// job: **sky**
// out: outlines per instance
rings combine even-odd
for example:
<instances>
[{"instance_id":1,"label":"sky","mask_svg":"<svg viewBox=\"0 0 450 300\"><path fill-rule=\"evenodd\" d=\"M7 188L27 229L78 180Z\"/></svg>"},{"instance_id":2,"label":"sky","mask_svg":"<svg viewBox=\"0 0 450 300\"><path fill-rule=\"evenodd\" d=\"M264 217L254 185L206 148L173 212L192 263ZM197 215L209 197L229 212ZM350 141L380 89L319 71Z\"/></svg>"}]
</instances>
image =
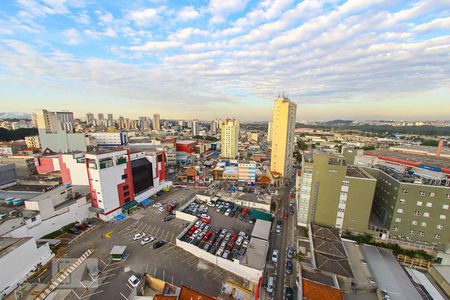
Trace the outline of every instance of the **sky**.
<instances>
[{"instance_id":1,"label":"sky","mask_svg":"<svg viewBox=\"0 0 450 300\"><path fill-rule=\"evenodd\" d=\"M297 120L364 119L379 119L426 120L450 118L450 0L387 0L306 0L302 1L284 0L207 0L197 1L165 0L115 1L73 0L3 0L0 6L0 112L30 112L40 109L73 111L77 115L102 112L129 117L148 116L158 111L162 118L185 119L195 118L208 119L232 117L247 121L271 120L273 100L282 93L297 103Z\"/></svg>"}]
</instances>

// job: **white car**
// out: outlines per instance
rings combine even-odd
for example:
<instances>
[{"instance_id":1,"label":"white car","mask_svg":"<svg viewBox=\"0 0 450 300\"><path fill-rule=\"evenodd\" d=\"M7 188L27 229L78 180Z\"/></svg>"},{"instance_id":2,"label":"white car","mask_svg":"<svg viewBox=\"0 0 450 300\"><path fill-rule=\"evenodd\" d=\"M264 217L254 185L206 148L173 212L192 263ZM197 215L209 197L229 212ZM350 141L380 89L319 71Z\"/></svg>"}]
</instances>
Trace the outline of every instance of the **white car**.
<instances>
[{"instance_id":1,"label":"white car","mask_svg":"<svg viewBox=\"0 0 450 300\"><path fill-rule=\"evenodd\" d=\"M160 203L156 203L152 206L156 208L162 207L162 204Z\"/></svg>"},{"instance_id":2,"label":"white car","mask_svg":"<svg viewBox=\"0 0 450 300\"><path fill-rule=\"evenodd\" d=\"M161 212L164 212L165 211L164 207L160 207L157 209Z\"/></svg>"},{"instance_id":3,"label":"white car","mask_svg":"<svg viewBox=\"0 0 450 300\"><path fill-rule=\"evenodd\" d=\"M213 202L209 201L208 200L207 205L210 207L215 207L215 204Z\"/></svg>"},{"instance_id":4,"label":"white car","mask_svg":"<svg viewBox=\"0 0 450 300\"><path fill-rule=\"evenodd\" d=\"M134 288L138 286L140 282L140 280L134 275L133 275L128 279L128 283Z\"/></svg>"},{"instance_id":5,"label":"white car","mask_svg":"<svg viewBox=\"0 0 450 300\"><path fill-rule=\"evenodd\" d=\"M278 259L279 251L277 250L273 250L272 257L272 261L275 263L277 263Z\"/></svg>"},{"instance_id":6,"label":"white car","mask_svg":"<svg viewBox=\"0 0 450 300\"><path fill-rule=\"evenodd\" d=\"M145 245L149 243L150 243L155 240L155 238L151 236L147 236L149 237L146 237L141 241L141 245Z\"/></svg>"},{"instance_id":7,"label":"white car","mask_svg":"<svg viewBox=\"0 0 450 300\"><path fill-rule=\"evenodd\" d=\"M136 234L135 234L133 238L134 241L138 240L144 237L145 235L145 233L141 232Z\"/></svg>"}]
</instances>

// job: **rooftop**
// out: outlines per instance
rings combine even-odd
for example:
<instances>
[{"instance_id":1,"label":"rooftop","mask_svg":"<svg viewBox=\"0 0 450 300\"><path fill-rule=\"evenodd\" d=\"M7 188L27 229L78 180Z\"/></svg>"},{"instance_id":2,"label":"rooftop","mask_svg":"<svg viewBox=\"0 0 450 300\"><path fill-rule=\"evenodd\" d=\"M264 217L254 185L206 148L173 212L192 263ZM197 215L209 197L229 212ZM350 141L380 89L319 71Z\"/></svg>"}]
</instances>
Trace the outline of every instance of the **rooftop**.
<instances>
[{"instance_id":1,"label":"rooftop","mask_svg":"<svg viewBox=\"0 0 450 300\"><path fill-rule=\"evenodd\" d=\"M343 299L343 293L339 289L332 287L316 282L307 279L303 279L303 297L310 300L339 300Z\"/></svg>"},{"instance_id":2,"label":"rooftop","mask_svg":"<svg viewBox=\"0 0 450 300\"><path fill-rule=\"evenodd\" d=\"M258 238L251 238L247 248L247 250L242 259L241 264L260 270L264 269L266 263L266 259L269 247L269 242Z\"/></svg>"},{"instance_id":3,"label":"rooftop","mask_svg":"<svg viewBox=\"0 0 450 300\"><path fill-rule=\"evenodd\" d=\"M347 165L346 176L352 177L363 178L369 179L370 178L372 178L362 170L356 167L352 166L348 166Z\"/></svg>"},{"instance_id":4,"label":"rooftop","mask_svg":"<svg viewBox=\"0 0 450 300\"><path fill-rule=\"evenodd\" d=\"M32 238L30 237L18 238L0 237L0 258L10 253L26 242Z\"/></svg>"},{"instance_id":5,"label":"rooftop","mask_svg":"<svg viewBox=\"0 0 450 300\"><path fill-rule=\"evenodd\" d=\"M413 162L418 162L429 165L440 167L450 168L450 159L443 157L428 156L415 154L411 153L405 153L393 151L383 150L378 149L376 150L371 150L365 151L366 154L374 156L386 156Z\"/></svg>"}]
</instances>

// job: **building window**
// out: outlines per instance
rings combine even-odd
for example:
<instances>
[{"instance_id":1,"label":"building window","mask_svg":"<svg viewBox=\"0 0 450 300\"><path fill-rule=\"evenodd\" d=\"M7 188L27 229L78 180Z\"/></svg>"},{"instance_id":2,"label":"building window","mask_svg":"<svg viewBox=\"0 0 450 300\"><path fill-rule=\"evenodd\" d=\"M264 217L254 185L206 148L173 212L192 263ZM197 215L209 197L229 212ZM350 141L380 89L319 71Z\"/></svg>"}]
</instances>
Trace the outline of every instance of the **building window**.
<instances>
[{"instance_id":1,"label":"building window","mask_svg":"<svg viewBox=\"0 0 450 300\"><path fill-rule=\"evenodd\" d=\"M427 223L425 222L421 222L421 226L423 227L426 227L427 225Z\"/></svg>"},{"instance_id":2,"label":"building window","mask_svg":"<svg viewBox=\"0 0 450 300\"><path fill-rule=\"evenodd\" d=\"M423 215L425 217L429 217L429 213L428 212L424 212Z\"/></svg>"},{"instance_id":3,"label":"building window","mask_svg":"<svg viewBox=\"0 0 450 300\"><path fill-rule=\"evenodd\" d=\"M125 191L127 192L124 192L123 196L124 194L124 197L130 196L128 195L130 194L129 191Z\"/></svg>"},{"instance_id":4,"label":"building window","mask_svg":"<svg viewBox=\"0 0 450 300\"><path fill-rule=\"evenodd\" d=\"M395 222L398 223L402 222L401 221L401 218L395 218Z\"/></svg>"},{"instance_id":5,"label":"building window","mask_svg":"<svg viewBox=\"0 0 450 300\"><path fill-rule=\"evenodd\" d=\"M433 237L437 239L440 239L440 234L434 234L434 236Z\"/></svg>"},{"instance_id":6,"label":"building window","mask_svg":"<svg viewBox=\"0 0 450 300\"><path fill-rule=\"evenodd\" d=\"M417 206L422 206L423 202L422 204L422 201L417 201Z\"/></svg>"},{"instance_id":7,"label":"building window","mask_svg":"<svg viewBox=\"0 0 450 300\"><path fill-rule=\"evenodd\" d=\"M405 199L401 199L398 201L402 204L403 204L407 201Z\"/></svg>"},{"instance_id":8,"label":"building window","mask_svg":"<svg viewBox=\"0 0 450 300\"><path fill-rule=\"evenodd\" d=\"M415 220L413 220L412 223L412 225L417 225L417 221Z\"/></svg>"},{"instance_id":9,"label":"building window","mask_svg":"<svg viewBox=\"0 0 450 300\"><path fill-rule=\"evenodd\" d=\"M440 219L442 220L446 220L446 215L440 215Z\"/></svg>"},{"instance_id":10,"label":"building window","mask_svg":"<svg viewBox=\"0 0 450 300\"><path fill-rule=\"evenodd\" d=\"M435 192L430 192L429 195L431 197L435 197L436 193L435 195Z\"/></svg>"},{"instance_id":11,"label":"building window","mask_svg":"<svg viewBox=\"0 0 450 300\"><path fill-rule=\"evenodd\" d=\"M415 211L415 215L418 216L420 216L420 211Z\"/></svg>"},{"instance_id":12,"label":"building window","mask_svg":"<svg viewBox=\"0 0 450 300\"><path fill-rule=\"evenodd\" d=\"M124 192L125 191L129 189L129 186L128 185L124 185L123 188Z\"/></svg>"},{"instance_id":13,"label":"building window","mask_svg":"<svg viewBox=\"0 0 450 300\"><path fill-rule=\"evenodd\" d=\"M423 231L419 231L419 236L424 236L424 232Z\"/></svg>"},{"instance_id":14,"label":"building window","mask_svg":"<svg viewBox=\"0 0 450 300\"><path fill-rule=\"evenodd\" d=\"M426 207L432 207L432 202L427 202Z\"/></svg>"},{"instance_id":15,"label":"building window","mask_svg":"<svg viewBox=\"0 0 450 300\"><path fill-rule=\"evenodd\" d=\"M448 204L444 204L442 207L442 209L447 210L449 209L449 205Z\"/></svg>"},{"instance_id":16,"label":"building window","mask_svg":"<svg viewBox=\"0 0 450 300\"><path fill-rule=\"evenodd\" d=\"M402 191L402 193L406 194L408 192L407 189L403 188Z\"/></svg>"},{"instance_id":17,"label":"building window","mask_svg":"<svg viewBox=\"0 0 450 300\"><path fill-rule=\"evenodd\" d=\"M402 208L398 208L400 209L397 209L397 213L403 213L403 209Z\"/></svg>"},{"instance_id":18,"label":"building window","mask_svg":"<svg viewBox=\"0 0 450 300\"><path fill-rule=\"evenodd\" d=\"M438 229L442 230L443 229L443 225L441 224L439 224L435 227Z\"/></svg>"},{"instance_id":19,"label":"building window","mask_svg":"<svg viewBox=\"0 0 450 300\"><path fill-rule=\"evenodd\" d=\"M416 232L414 230L409 230L411 231L408 233L413 234Z\"/></svg>"},{"instance_id":20,"label":"building window","mask_svg":"<svg viewBox=\"0 0 450 300\"><path fill-rule=\"evenodd\" d=\"M126 179L127 178L127 174L123 174L122 177L122 179Z\"/></svg>"},{"instance_id":21,"label":"building window","mask_svg":"<svg viewBox=\"0 0 450 300\"><path fill-rule=\"evenodd\" d=\"M424 196L425 194L425 192L423 191L419 191L419 195L421 196Z\"/></svg>"}]
</instances>

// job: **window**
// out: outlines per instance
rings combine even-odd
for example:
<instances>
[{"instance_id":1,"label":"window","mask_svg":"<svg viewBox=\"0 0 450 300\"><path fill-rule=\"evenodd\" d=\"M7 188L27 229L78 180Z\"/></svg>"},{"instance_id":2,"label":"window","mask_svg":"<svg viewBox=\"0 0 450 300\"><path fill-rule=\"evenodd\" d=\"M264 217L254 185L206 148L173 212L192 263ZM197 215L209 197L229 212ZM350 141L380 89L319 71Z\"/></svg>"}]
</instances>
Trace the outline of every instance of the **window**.
<instances>
[{"instance_id":1,"label":"window","mask_svg":"<svg viewBox=\"0 0 450 300\"><path fill-rule=\"evenodd\" d=\"M424 196L425 194L425 192L423 191L419 191L419 195L421 196Z\"/></svg>"},{"instance_id":2,"label":"window","mask_svg":"<svg viewBox=\"0 0 450 300\"><path fill-rule=\"evenodd\" d=\"M398 223L402 222L401 221L401 218L395 218L395 222Z\"/></svg>"},{"instance_id":3,"label":"window","mask_svg":"<svg viewBox=\"0 0 450 300\"><path fill-rule=\"evenodd\" d=\"M426 227L427 225L427 223L425 222L421 222L421 226L423 227Z\"/></svg>"},{"instance_id":4,"label":"window","mask_svg":"<svg viewBox=\"0 0 450 300\"><path fill-rule=\"evenodd\" d=\"M432 207L432 202L427 202L426 207Z\"/></svg>"},{"instance_id":5,"label":"window","mask_svg":"<svg viewBox=\"0 0 450 300\"><path fill-rule=\"evenodd\" d=\"M417 206L422 206L423 202L422 204L422 201L417 201Z\"/></svg>"},{"instance_id":6,"label":"window","mask_svg":"<svg viewBox=\"0 0 450 300\"><path fill-rule=\"evenodd\" d=\"M442 230L443 229L443 225L441 224L439 224L435 227L438 229Z\"/></svg>"},{"instance_id":7,"label":"window","mask_svg":"<svg viewBox=\"0 0 450 300\"><path fill-rule=\"evenodd\" d=\"M397 213L403 213L403 209L399 208L398 210L397 208Z\"/></svg>"},{"instance_id":8,"label":"window","mask_svg":"<svg viewBox=\"0 0 450 300\"><path fill-rule=\"evenodd\" d=\"M435 195L435 192L430 192L429 195L431 197L435 197L436 193Z\"/></svg>"},{"instance_id":9,"label":"window","mask_svg":"<svg viewBox=\"0 0 450 300\"><path fill-rule=\"evenodd\" d=\"M440 239L440 234L434 234L434 236L433 237L437 239Z\"/></svg>"},{"instance_id":10,"label":"window","mask_svg":"<svg viewBox=\"0 0 450 300\"><path fill-rule=\"evenodd\" d=\"M128 195L130 194L129 191L125 191L127 192L124 192L123 196L124 194L124 197L130 196Z\"/></svg>"},{"instance_id":11,"label":"window","mask_svg":"<svg viewBox=\"0 0 450 300\"><path fill-rule=\"evenodd\" d=\"M424 232L423 231L419 231L419 236L424 236Z\"/></svg>"},{"instance_id":12,"label":"window","mask_svg":"<svg viewBox=\"0 0 450 300\"><path fill-rule=\"evenodd\" d=\"M398 201L402 204L403 204L407 201L405 199L401 199Z\"/></svg>"},{"instance_id":13,"label":"window","mask_svg":"<svg viewBox=\"0 0 450 300\"><path fill-rule=\"evenodd\" d=\"M447 210L449 209L449 205L448 204L444 204L442 207L442 209Z\"/></svg>"},{"instance_id":14,"label":"window","mask_svg":"<svg viewBox=\"0 0 450 300\"><path fill-rule=\"evenodd\" d=\"M413 234L416 232L414 230L409 230L411 231L408 233Z\"/></svg>"},{"instance_id":15,"label":"window","mask_svg":"<svg viewBox=\"0 0 450 300\"><path fill-rule=\"evenodd\" d=\"M407 189L403 188L402 191L402 193L406 194L408 192Z\"/></svg>"},{"instance_id":16,"label":"window","mask_svg":"<svg viewBox=\"0 0 450 300\"><path fill-rule=\"evenodd\" d=\"M126 179L127 178L127 174L123 174L122 177L122 179Z\"/></svg>"},{"instance_id":17,"label":"window","mask_svg":"<svg viewBox=\"0 0 450 300\"><path fill-rule=\"evenodd\" d=\"M423 215L425 217L429 217L429 213L428 212L424 212Z\"/></svg>"},{"instance_id":18,"label":"window","mask_svg":"<svg viewBox=\"0 0 450 300\"><path fill-rule=\"evenodd\" d=\"M440 219L443 220L447 219L446 218L446 215L440 215Z\"/></svg>"},{"instance_id":19,"label":"window","mask_svg":"<svg viewBox=\"0 0 450 300\"><path fill-rule=\"evenodd\" d=\"M417 221L415 220L413 220L412 223L412 225L417 225Z\"/></svg>"},{"instance_id":20,"label":"window","mask_svg":"<svg viewBox=\"0 0 450 300\"><path fill-rule=\"evenodd\" d=\"M415 215L418 216L420 216L420 211L415 211Z\"/></svg>"}]
</instances>

